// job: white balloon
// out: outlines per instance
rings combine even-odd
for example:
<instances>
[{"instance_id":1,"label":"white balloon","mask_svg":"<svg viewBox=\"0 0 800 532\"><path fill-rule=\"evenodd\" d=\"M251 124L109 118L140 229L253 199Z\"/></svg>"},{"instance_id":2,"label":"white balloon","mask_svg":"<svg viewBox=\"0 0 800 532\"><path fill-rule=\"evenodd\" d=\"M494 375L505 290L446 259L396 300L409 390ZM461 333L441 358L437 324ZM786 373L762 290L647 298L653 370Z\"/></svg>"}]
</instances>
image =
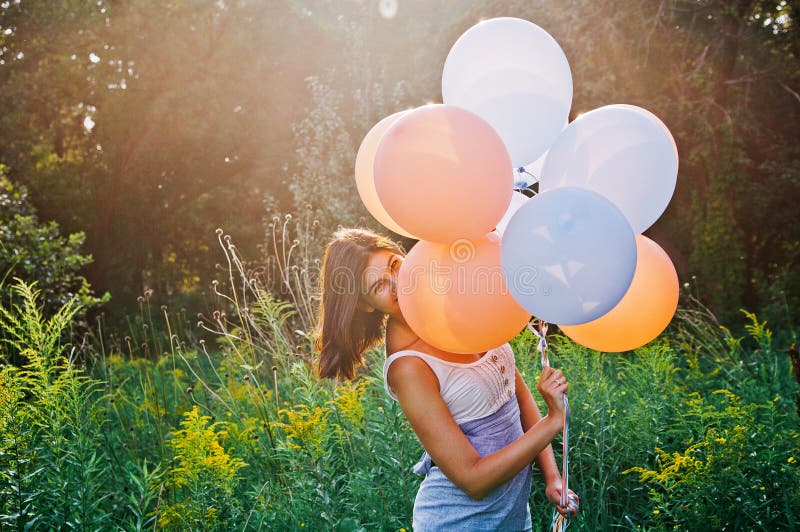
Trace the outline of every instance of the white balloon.
<instances>
[{"instance_id":1,"label":"white balloon","mask_svg":"<svg viewBox=\"0 0 800 532\"><path fill-rule=\"evenodd\" d=\"M661 126L668 136L672 144L676 161L679 159L677 146L673 138L669 129L663 121L655 114L643 108L628 104L614 104L615 107L624 108L643 114Z\"/></svg>"},{"instance_id":2,"label":"white balloon","mask_svg":"<svg viewBox=\"0 0 800 532\"><path fill-rule=\"evenodd\" d=\"M494 71L478 80L467 90L444 102L470 110L488 122L498 133L505 144L515 168L528 163L545 152L558 135L570 108L570 102L557 98L557 91L548 81L522 70Z\"/></svg>"},{"instance_id":3,"label":"white balloon","mask_svg":"<svg viewBox=\"0 0 800 532\"><path fill-rule=\"evenodd\" d=\"M502 219L496 224L495 232L502 237L503 234L511 218L516 212L529 198L524 194L515 190L512 194L511 200L508 208Z\"/></svg>"},{"instance_id":4,"label":"white balloon","mask_svg":"<svg viewBox=\"0 0 800 532\"><path fill-rule=\"evenodd\" d=\"M608 312L621 300L631 283L636 265L636 246L634 232L622 212L610 201L598 193L578 187L563 187L538 194L524 203L512 217L503 234L501 245L501 262L507 285L519 304L529 312L547 322L566 325L576 325L594 320Z\"/></svg>"},{"instance_id":5,"label":"white balloon","mask_svg":"<svg viewBox=\"0 0 800 532\"><path fill-rule=\"evenodd\" d=\"M546 150L539 158L523 167L524 172L518 172L519 168L515 167L514 171L515 173L514 177L515 185L525 183L524 188L538 182L542 174L542 171L546 157L548 152ZM568 119L566 119L559 131L563 131L568 125Z\"/></svg>"},{"instance_id":6,"label":"white balloon","mask_svg":"<svg viewBox=\"0 0 800 532\"><path fill-rule=\"evenodd\" d=\"M557 95L571 102L572 96L572 80L568 62L561 48L552 36L536 24L522 19L509 17L500 17L483 21L468 29L454 44L446 59L443 71L442 86L443 99L457 97L459 93L471 87L473 83L492 72L518 70L528 72L555 86L567 81L568 92ZM507 81L513 84L514 78Z\"/></svg>"},{"instance_id":7,"label":"white balloon","mask_svg":"<svg viewBox=\"0 0 800 532\"><path fill-rule=\"evenodd\" d=\"M571 123L559 136L548 152L539 182L540 192L566 186L577 186L596 191L609 199L619 207L628 219L636 234L641 234L661 216L673 195L677 180L678 164L677 147L668 129L655 115L639 107L628 105L608 105L583 114Z\"/></svg>"},{"instance_id":8,"label":"white balloon","mask_svg":"<svg viewBox=\"0 0 800 532\"><path fill-rule=\"evenodd\" d=\"M527 172L536 177L531 179L535 182L541 177L545 159L548 152L545 152L542 156L535 161L529 164L524 167Z\"/></svg>"},{"instance_id":9,"label":"white balloon","mask_svg":"<svg viewBox=\"0 0 800 532\"><path fill-rule=\"evenodd\" d=\"M515 167L530 163L544 153L557 136L568 116L573 93L572 78L567 59L557 42L545 31L533 23L517 18L503 17L484 21L467 30L454 44L445 62L442 78L443 103L459 106L475 112L495 128L505 143Z\"/></svg>"}]
</instances>

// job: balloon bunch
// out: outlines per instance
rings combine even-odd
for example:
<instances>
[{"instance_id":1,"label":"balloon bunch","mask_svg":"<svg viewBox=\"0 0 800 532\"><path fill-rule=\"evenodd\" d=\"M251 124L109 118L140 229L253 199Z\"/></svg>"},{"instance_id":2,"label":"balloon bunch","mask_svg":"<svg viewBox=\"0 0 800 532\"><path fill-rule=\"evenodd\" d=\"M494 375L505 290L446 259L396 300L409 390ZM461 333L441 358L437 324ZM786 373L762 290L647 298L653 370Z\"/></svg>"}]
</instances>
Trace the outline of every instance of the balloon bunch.
<instances>
[{"instance_id":1,"label":"balloon bunch","mask_svg":"<svg viewBox=\"0 0 800 532\"><path fill-rule=\"evenodd\" d=\"M558 324L564 333L578 343L600 351L620 352L642 346L657 337L671 321L677 307L679 291L677 273L668 255L653 241L642 234L665 210L675 189L678 166L677 150L669 130L655 115L638 107L627 105L610 105L582 114L560 134L548 152L541 170L539 193L519 208L509 222L503 237L503 270L513 279L517 272L535 270L535 282L511 284L511 289L518 301L540 319Z\"/></svg>"},{"instance_id":2,"label":"balloon bunch","mask_svg":"<svg viewBox=\"0 0 800 532\"><path fill-rule=\"evenodd\" d=\"M573 88L569 64L557 42L539 26L518 18L495 18L474 25L455 42L445 62L442 78L443 104L427 105L385 117L367 133L357 154L355 175L359 195L372 216L395 233L422 240L411 249L398 274L398 303L410 327L427 343L451 352L476 353L498 346L518 334L532 315L558 326L575 341L602 351L630 350L652 340L667 326L677 306L678 280L670 259L658 245L641 234L664 212L676 185L678 153L668 129L654 114L633 105L610 105L585 113L568 124ZM513 189L529 186L531 176L538 180L539 192L531 199Z\"/></svg>"}]
</instances>

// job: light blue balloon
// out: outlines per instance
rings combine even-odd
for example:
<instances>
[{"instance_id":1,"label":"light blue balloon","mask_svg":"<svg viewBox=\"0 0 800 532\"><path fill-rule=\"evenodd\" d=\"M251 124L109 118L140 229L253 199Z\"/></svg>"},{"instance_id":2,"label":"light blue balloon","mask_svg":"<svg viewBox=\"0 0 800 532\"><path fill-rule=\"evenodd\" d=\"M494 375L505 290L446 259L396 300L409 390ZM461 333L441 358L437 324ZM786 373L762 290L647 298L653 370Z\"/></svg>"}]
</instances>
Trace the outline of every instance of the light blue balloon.
<instances>
[{"instance_id":1,"label":"light blue balloon","mask_svg":"<svg viewBox=\"0 0 800 532\"><path fill-rule=\"evenodd\" d=\"M564 325L578 325L596 319L610 311L624 296L633 278L637 256L634 232L625 215L610 201L598 193L580 187L563 187L540 193L523 204L509 221L502 238L501 257L503 272L510 291L520 305L533 315L547 322Z\"/></svg>"}]
</instances>

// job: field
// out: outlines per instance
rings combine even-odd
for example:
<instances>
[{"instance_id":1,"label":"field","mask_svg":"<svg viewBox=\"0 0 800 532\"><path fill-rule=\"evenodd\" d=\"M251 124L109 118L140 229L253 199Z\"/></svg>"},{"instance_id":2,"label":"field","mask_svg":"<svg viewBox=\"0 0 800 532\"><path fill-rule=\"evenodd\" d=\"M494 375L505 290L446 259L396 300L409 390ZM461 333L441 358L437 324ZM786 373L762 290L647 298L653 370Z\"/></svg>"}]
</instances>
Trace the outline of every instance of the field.
<instances>
[{"instance_id":1,"label":"field","mask_svg":"<svg viewBox=\"0 0 800 532\"><path fill-rule=\"evenodd\" d=\"M313 369L314 357L307 331L292 329L299 320L294 305L277 301L254 283L239 291L219 292L229 305L199 323L190 323L185 313L152 308L147 297L141 297L141 313L131 321L131 335L107 346L100 324L84 346L62 342L77 309L71 302L49 319L40 314L37 290L21 283L15 287L20 303L1 312L4 355L14 352L26 362L22 367L4 364L0 378L0 519L3 529L76 528L258 530L409 530L414 494L421 479L410 471L422 450L397 404L384 393L381 372L383 350L371 351L357 380L344 383L318 379ZM570 455L571 485L582 498L582 513L572 524L575 530L760 530L795 529L800 521L800 437L795 397L799 393L788 352L778 348L794 336L784 330L778 339L753 313L742 337L730 333L687 293L686 302L663 337L630 354L605 354L587 350L556 334L549 335L551 361L569 377L572 414ZM512 341L519 369L533 389L539 366L532 335L526 330ZM530 502L537 530L546 527L552 514L536 474Z\"/></svg>"}]
</instances>

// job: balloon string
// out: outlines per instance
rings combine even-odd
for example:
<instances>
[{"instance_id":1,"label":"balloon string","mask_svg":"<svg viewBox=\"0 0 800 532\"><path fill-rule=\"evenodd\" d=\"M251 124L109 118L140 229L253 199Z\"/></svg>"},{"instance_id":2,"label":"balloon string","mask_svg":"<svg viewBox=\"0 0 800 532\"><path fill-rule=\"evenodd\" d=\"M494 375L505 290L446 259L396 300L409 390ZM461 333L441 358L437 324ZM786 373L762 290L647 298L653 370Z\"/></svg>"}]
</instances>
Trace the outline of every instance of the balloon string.
<instances>
[{"instance_id":1,"label":"balloon string","mask_svg":"<svg viewBox=\"0 0 800 532\"><path fill-rule=\"evenodd\" d=\"M521 166L516 171L520 174L526 174L534 178L534 183L538 182L540 178L537 176L528 171L526 168Z\"/></svg>"},{"instance_id":2,"label":"balloon string","mask_svg":"<svg viewBox=\"0 0 800 532\"><path fill-rule=\"evenodd\" d=\"M532 195L525 195L531 197L536 196L537 192L533 190L530 186L539 182L540 178L530 172L522 166L516 169L518 174L526 174L532 177L533 179L531 183L523 188L517 190L528 192Z\"/></svg>"},{"instance_id":3,"label":"balloon string","mask_svg":"<svg viewBox=\"0 0 800 532\"><path fill-rule=\"evenodd\" d=\"M517 170L518 175L519 174L527 174L533 178L531 185L534 183L538 183L540 178L539 176L536 176L526 170L524 166L520 166Z\"/></svg>"},{"instance_id":4,"label":"balloon string","mask_svg":"<svg viewBox=\"0 0 800 532\"><path fill-rule=\"evenodd\" d=\"M539 329L538 332L531 323L526 324L528 328L538 339L537 349L540 354L540 363L542 368L549 367L549 360L547 356L547 345L546 336L548 328L548 323L541 320L537 320Z\"/></svg>"},{"instance_id":5,"label":"balloon string","mask_svg":"<svg viewBox=\"0 0 800 532\"><path fill-rule=\"evenodd\" d=\"M567 508L568 512L573 507L571 503L568 507L568 502L578 505L576 501L570 497L571 501L568 501L568 486L569 481L568 464L568 447L569 425L571 414L568 399L566 393L562 397L564 405L562 449L562 487L560 504L562 508ZM548 323L542 320L538 320L538 331L531 323L527 323L527 327L538 339L537 349L540 354L540 360L542 368L550 366L549 359L547 355L547 345L546 336L548 328ZM556 511L553 516L552 527L553 532L561 532L565 531L569 524L569 520L568 516L561 515Z\"/></svg>"}]
</instances>

